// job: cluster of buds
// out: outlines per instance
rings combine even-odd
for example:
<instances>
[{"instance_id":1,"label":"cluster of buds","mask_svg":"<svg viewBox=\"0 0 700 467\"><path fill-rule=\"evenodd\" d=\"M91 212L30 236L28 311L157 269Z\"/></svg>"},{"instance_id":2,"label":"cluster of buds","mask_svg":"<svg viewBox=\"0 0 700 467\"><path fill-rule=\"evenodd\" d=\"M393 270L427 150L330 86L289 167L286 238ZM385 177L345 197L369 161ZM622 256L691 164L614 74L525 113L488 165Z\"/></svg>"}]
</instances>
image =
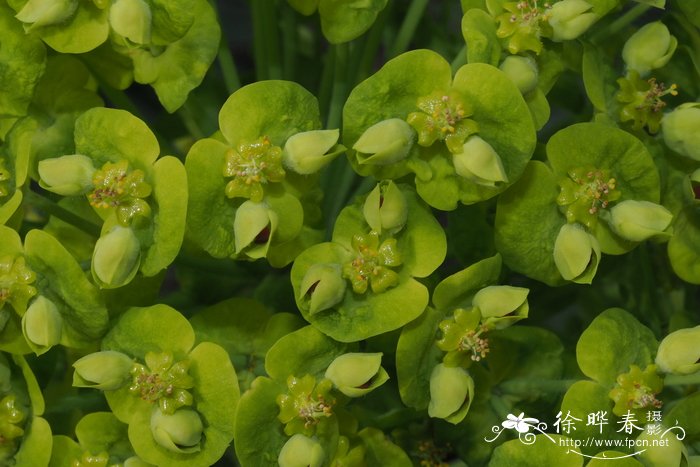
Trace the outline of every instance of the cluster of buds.
<instances>
[{"instance_id":1,"label":"cluster of buds","mask_svg":"<svg viewBox=\"0 0 700 467\"><path fill-rule=\"evenodd\" d=\"M462 151L462 146L469 135L475 133L478 128L476 122L468 118L471 114L471 110L458 93L452 92L446 94L438 92L421 98L417 101L417 106L421 111L409 113L406 121L418 133L418 144L425 147L429 147L437 141L444 141L449 151L453 153L458 153Z\"/></svg>"}]
</instances>

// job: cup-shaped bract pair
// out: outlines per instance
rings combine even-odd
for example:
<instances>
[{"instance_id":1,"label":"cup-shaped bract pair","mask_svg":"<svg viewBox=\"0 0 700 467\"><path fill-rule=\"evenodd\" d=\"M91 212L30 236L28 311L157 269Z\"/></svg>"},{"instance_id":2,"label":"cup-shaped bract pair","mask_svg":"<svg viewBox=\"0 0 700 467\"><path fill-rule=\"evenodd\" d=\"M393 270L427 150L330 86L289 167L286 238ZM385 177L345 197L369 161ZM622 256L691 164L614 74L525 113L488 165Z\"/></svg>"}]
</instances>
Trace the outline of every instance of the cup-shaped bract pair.
<instances>
[{"instance_id":1,"label":"cup-shaped bract pair","mask_svg":"<svg viewBox=\"0 0 700 467\"><path fill-rule=\"evenodd\" d=\"M113 31L133 43L143 45L149 44L151 40L152 14L149 4L143 0L116 0L111 5L109 11L109 22Z\"/></svg>"},{"instance_id":2,"label":"cup-shaped bract pair","mask_svg":"<svg viewBox=\"0 0 700 467\"><path fill-rule=\"evenodd\" d=\"M343 111L344 143L351 148L349 159L355 171L362 175L372 175L379 179L397 179L413 172L418 194L431 206L445 210L455 209L458 202L470 204L490 198L505 190L508 184L519 177L534 149L535 131L528 107L520 91L506 73L490 65L479 63L465 65L453 76L449 65L442 57L428 50L418 50L405 53L389 61L375 74L360 84L351 92ZM514 69L520 63L514 56Z\"/></svg>"},{"instance_id":3,"label":"cup-shaped bract pair","mask_svg":"<svg viewBox=\"0 0 700 467\"><path fill-rule=\"evenodd\" d=\"M185 229L185 207L187 202L186 175L183 165L173 156L158 157L160 150L156 138L143 122L126 111L94 107L80 116L76 121L74 133L76 154L44 159L38 163L41 186L55 193L84 199L104 221L101 236L96 243L92 260L92 276L101 288L120 287L130 282L139 270L146 276L153 276L170 264L179 251Z\"/></svg>"},{"instance_id":4,"label":"cup-shaped bract pair","mask_svg":"<svg viewBox=\"0 0 700 467\"><path fill-rule=\"evenodd\" d=\"M622 51L622 57L628 69L637 71L641 77L645 77L654 69L661 68L669 62L678 44L677 38L671 35L667 27L659 21L656 21L645 25L638 30L626 41Z\"/></svg>"},{"instance_id":5,"label":"cup-shaped bract pair","mask_svg":"<svg viewBox=\"0 0 700 467\"><path fill-rule=\"evenodd\" d=\"M531 162L522 178L497 201L495 244L510 268L551 285L560 284L565 280L589 284L595 275L602 253L619 255L631 250L641 241L654 237L661 238L668 237L666 231L672 219L671 213L658 203L660 198L660 184L659 173L649 152L637 138L624 131L595 123L584 123L571 126L555 134L547 144L548 165L538 161Z\"/></svg>"},{"instance_id":6,"label":"cup-shaped bract pair","mask_svg":"<svg viewBox=\"0 0 700 467\"><path fill-rule=\"evenodd\" d=\"M668 335L660 342L655 361L656 365L661 372L675 374L691 374L700 370L700 347L697 340L700 339L700 326L695 327L676 330Z\"/></svg>"},{"instance_id":7,"label":"cup-shaped bract pair","mask_svg":"<svg viewBox=\"0 0 700 467\"><path fill-rule=\"evenodd\" d=\"M0 349L19 354L31 351L40 355L59 343L71 348L91 346L104 332L109 322L103 299L94 285L89 282L73 256L53 237L44 231L32 230L27 234L23 246L16 231L1 225L0 230L0 304L2 343Z\"/></svg>"},{"instance_id":8,"label":"cup-shaped bract pair","mask_svg":"<svg viewBox=\"0 0 700 467\"><path fill-rule=\"evenodd\" d=\"M342 342L352 342L399 328L419 315L428 303L427 289L413 277L426 277L435 270L444 258L446 243L443 231L427 207L418 200L416 194L409 188L381 182L378 188L342 211L336 221L332 241L318 244L307 249L298 256L292 268L291 278L297 304L304 318L322 332ZM369 223L375 228L382 228L381 232L370 230ZM383 317L377 320L378 312Z\"/></svg>"},{"instance_id":9,"label":"cup-shaped bract pair","mask_svg":"<svg viewBox=\"0 0 700 467\"><path fill-rule=\"evenodd\" d=\"M318 210L318 191L315 185L319 170L345 150L338 142L338 129L322 130L317 99L297 83L283 81L264 81L245 86L232 94L220 110L219 121L222 138L207 138L197 141L189 151L186 161L190 199L187 215L188 237L212 256L254 259L265 257L273 266L280 267L290 263L306 244L320 241L320 214Z\"/></svg>"},{"instance_id":10,"label":"cup-shaped bract pair","mask_svg":"<svg viewBox=\"0 0 700 467\"><path fill-rule=\"evenodd\" d=\"M302 434L295 434L285 443L280 452L278 458L279 467L321 467L325 459L325 453L321 444L316 440Z\"/></svg>"},{"instance_id":11,"label":"cup-shaped bract pair","mask_svg":"<svg viewBox=\"0 0 700 467\"><path fill-rule=\"evenodd\" d=\"M522 94L526 94L533 90L537 87L539 70L536 62L532 57L517 55L509 55L500 63L499 67L516 85Z\"/></svg>"},{"instance_id":12,"label":"cup-shaped bract pair","mask_svg":"<svg viewBox=\"0 0 700 467\"><path fill-rule=\"evenodd\" d=\"M58 24L63 22L72 16L78 8L79 0L29 0L15 16L20 21L24 22L28 31L38 27L47 26Z\"/></svg>"},{"instance_id":13,"label":"cup-shaped bract pair","mask_svg":"<svg viewBox=\"0 0 700 467\"><path fill-rule=\"evenodd\" d=\"M101 351L85 356L74 363L74 386L102 389L117 420L129 425L128 436L135 453L144 461L157 465L190 466L207 466L219 459L232 439L234 413L239 394L237 378L229 357L224 349L209 342L195 343L194 331L186 319L177 311L164 305L157 305L152 307L128 309L104 338Z\"/></svg>"}]
</instances>

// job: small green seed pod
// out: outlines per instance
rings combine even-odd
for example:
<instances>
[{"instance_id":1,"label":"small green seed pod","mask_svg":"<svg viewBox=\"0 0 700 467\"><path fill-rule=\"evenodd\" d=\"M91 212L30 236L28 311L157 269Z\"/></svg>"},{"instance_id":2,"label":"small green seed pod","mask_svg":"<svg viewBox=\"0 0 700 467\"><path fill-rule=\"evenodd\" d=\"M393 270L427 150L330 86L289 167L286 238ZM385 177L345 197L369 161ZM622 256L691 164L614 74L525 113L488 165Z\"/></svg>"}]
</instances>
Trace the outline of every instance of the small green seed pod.
<instances>
[{"instance_id":1,"label":"small green seed pod","mask_svg":"<svg viewBox=\"0 0 700 467\"><path fill-rule=\"evenodd\" d=\"M151 417L150 425L152 434L156 442L164 448L170 451L178 453L186 453L199 451L203 428L202 420L197 412L191 409L180 409L171 415L164 414L159 409L155 409Z\"/></svg>"},{"instance_id":2,"label":"small green seed pod","mask_svg":"<svg viewBox=\"0 0 700 467\"><path fill-rule=\"evenodd\" d=\"M333 160L336 156L343 152L344 148L336 146L339 136L339 129L331 130L315 130L298 133L290 137L286 142L283 150L282 157L284 165L299 174L311 174L316 172ZM338 149L329 153L333 148Z\"/></svg>"},{"instance_id":3,"label":"small green seed pod","mask_svg":"<svg viewBox=\"0 0 700 467\"><path fill-rule=\"evenodd\" d=\"M89 354L79 359L73 363L74 372L73 381L73 387L89 387L104 390L115 390L119 388L129 379L131 370L134 362L130 357L120 352L114 351L102 351Z\"/></svg>"},{"instance_id":4,"label":"small green seed pod","mask_svg":"<svg viewBox=\"0 0 700 467\"><path fill-rule=\"evenodd\" d=\"M404 120L397 118L392 118L380 122L370 127L364 132L353 146L353 149L358 152L358 160L360 164L382 165L386 165L401 161L406 158L413 145L415 137L415 133L412 127Z\"/></svg>"},{"instance_id":5,"label":"small green seed pod","mask_svg":"<svg viewBox=\"0 0 700 467\"><path fill-rule=\"evenodd\" d=\"M549 11L549 23L553 30L552 40L559 42L566 40L572 40L577 38L588 30L590 26L598 20L598 16L591 11L592 5L584 0L564 0L555 3Z\"/></svg>"},{"instance_id":6,"label":"small green seed pod","mask_svg":"<svg viewBox=\"0 0 700 467\"><path fill-rule=\"evenodd\" d=\"M321 467L325 458L325 453L320 443L314 439L301 434L295 434L285 443L280 452L278 458L278 463L280 467Z\"/></svg>"},{"instance_id":7,"label":"small green seed pod","mask_svg":"<svg viewBox=\"0 0 700 467\"><path fill-rule=\"evenodd\" d=\"M240 254L244 249L248 249L245 254L251 258L259 258L264 257L267 253L268 247L277 226L278 216L266 203L262 202L245 201L236 212L233 225L234 230L235 248L236 254Z\"/></svg>"},{"instance_id":8,"label":"small green seed pod","mask_svg":"<svg viewBox=\"0 0 700 467\"><path fill-rule=\"evenodd\" d=\"M691 374L700 370L700 340L700 325L693 328L681 329L673 332L668 335L661 341L659 345L655 362L659 370L664 373L685 374Z\"/></svg>"},{"instance_id":9,"label":"small green seed pod","mask_svg":"<svg viewBox=\"0 0 700 467\"><path fill-rule=\"evenodd\" d=\"M308 304L310 314L314 314L331 308L342 301L346 291L347 283L342 276L342 270L340 265L334 264L315 264L308 269L301 283L300 290L301 295L300 300L304 303Z\"/></svg>"},{"instance_id":10,"label":"small green seed pod","mask_svg":"<svg viewBox=\"0 0 700 467\"><path fill-rule=\"evenodd\" d=\"M564 279L583 284L590 284L597 270L601 254L598 240L584 229L581 224L564 224L560 230L555 241L553 256L555 264Z\"/></svg>"},{"instance_id":11,"label":"small green seed pod","mask_svg":"<svg viewBox=\"0 0 700 467\"><path fill-rule=\"evenodd\" d=\"M429 416L435 418L441 418L451 423L456 424L464 419L470 406L474 392L474 382L470 375L462 367L448 367L441 363L437 365L433 370L430 377L430 401L428 409Z\"/></svg>"},{"instance_id":12,"label":"small green seed pod","mask_svg":"<svg viewBox=\"0 0 700 467\"><path fill-rule=\"evenodd\" d=\"M482 320L487 327L492 328L503 328L518 321L527 317L529 310L529 305L527 299L530 289L519 287L497 285L484 287L476 293L472 301L472 305L478 308L481 314Z\"/></svg>"},{"instance_id":13,"label":"small green seed pod","mask_svg":"<svg viewBox=\"0 0 700 467\"><path fill-rule=\"evenodd\" d=\"M535 89L538 83L538 70L537 63L530 57L514 55L508 55L503 61L499 67L516 85L522 94L526 94Z\"/></svg>"},{"instance_id":14,"label":"small green seed pod","mask_svg":"<svg viewBox=\"0 0 700 467\"><path fill-rule=\"evenodd\" d=\"M92 271L93 277L102 288L113 288L120 287L128 283L135 275L139 268L141 254L140 243L133 230L128 227L122 227L118 225L112 228L109 232L98 239L95 246L92 259Z\"/></svg>"},{"instance_id":15,"label":"small green seed pod","mask_svg":"<svg viewBox=\"0 0 700 467\"><path fill-rule=\"evenodd\" d=\"M622 55L624 61L629 69L635 70L643 77L647 76L651 70L662 67L668 63L676 49L677 45L677 39L671 35L668 29L663 23L657 21L645 25L632 35L626 42L623 48Z\"/></svg>"},{"instance_id":16,"label":"small green seed pod","mask_svg":"<svg viewBox=\"0 0 700 467\"><path fill-rule=\"evenodd\" d=\"M132 42L138 44L146 44L150 43L151 37L152 15L149 4L142 0L116 0L110 8L109 15L109 22L112 29L118 34Z\"/></svg>"},{"instance_id":17,"label":"small green seed pod","mask_svg":"<svg viewBox=\"0 0 700 467\"><path fill-rule=\"evenodd\" d=\"M375 231L381 234L384 230L394 233L402 229L406 222L408 213L406 198L393 181L383 181L378 184L370 193L367 197L363 206L363 212L365 219L370 227Z\"/></svg>"},{"instance_id":18,"label":"small green seed pod","mask_svg":"<svg viewBox=\"0 0 700 467\"><path fill-rule=\"evenodd\" d=\"M494 149L489 143L478 136L475 135L468 138L464 144L460 153L453 154L453 163L457 174L472 181L477 184L488 186L495 186L496 183L508 181L501 159Z\"/></svg>"},{"instance_id":19,"label":"small green seed pod","mask_svg":"<svg viewBox=\"0 0 700 467\"><path fill-rule=\"evenodd\" d=\"M673 218L671 212L661 205L646 201L626 200L617 204L611 208L609 224L615 233L627 240L640 242L655 236L666 235L664 231L668 228Z\"/></svg>"},{"instance_id":20,"label":"small green seed pod","mask_svg":"<svg viewBox=\"0 0 700 467\"><path fill-rule=\"evenodd\" d=\"M684 156L695 160L700 161L700 103L693 102L680 105L674 110L663 117L661 124L664 141L666 145L674 151Z\"/></svg>"},{"instance_id":21,"label":"small green seed pod","mask_svg":"<svg viewBox=\"0 0 700 467\"><path fill-rule=\"evenodd\" d=\"M71 196L85 194L91 189L93 184L92 179L95 169L90 158L83 155L76 154L72 155L67 155L56 158L44 159L38 163L38 171L40 178L40 185L47 190L63 196Z\"/></svg>"},{"instance_id":22,"label":"small green seed pod","mask_svg":"<svg viewBox=\"0 0 700 467\"><path fill-rule=\"evenodd\" d=\"M389 378L388 374L381 365L382 353L347 353L336 358L328 367L325 373L325 377L331 380L337 389L344 394L350 397L359 397L368 393L385 383Z\"/></svg>"},{"instance_id":23,"label":"small green seed pod","mask_svg":"<svg viewBox=\"0 0 700 467\"><path fill-rule=\"evenodd\" d=\"M62 335L63 319L55 304L50 300L45 297L40 295L30 304L22 318L22 327L23 333L28 342L39 348L37 353L42 353L46 351L51 347L59 343Z\"/></svg>"}]
</instances>

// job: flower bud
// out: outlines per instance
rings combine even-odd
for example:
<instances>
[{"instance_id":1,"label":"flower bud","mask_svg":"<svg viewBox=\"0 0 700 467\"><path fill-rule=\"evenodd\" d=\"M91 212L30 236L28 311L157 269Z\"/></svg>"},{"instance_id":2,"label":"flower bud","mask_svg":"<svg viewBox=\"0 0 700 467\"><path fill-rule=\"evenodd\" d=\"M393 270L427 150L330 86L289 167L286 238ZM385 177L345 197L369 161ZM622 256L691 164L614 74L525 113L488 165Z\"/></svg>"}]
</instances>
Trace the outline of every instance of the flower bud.
<instances>
[{"instance_id":1,"label":"flower bud","mask_svg":"<svg viewBox=\"0 0 700 467\"><path fill-rule=\"evenodd\" d=\"M40 178L40 185L47 190L63 196L71 196L85 194L91 189L93 184L92 180L95 169L90 158L83 155L76 154L72 155L67 155L56 158L44 159L38 163L38 171Z\"/></svg>"},{"instance_id":2,"label":"flower bud","mask_svg":"<svg viewBox=\"0 0 700 467\"><path fill-rule=\"evenodd\" d=\"M92 260L92 271L93 277L102 288L116 288L124 285L132 280L139 268L141 252L140 243L134 232L131 228L117 225L110 230L107 234L100 237L95 244Z\"/></svg>"},{"instance_id":3,"label":"flower bud","mask_svg":"<svg viewBox=\"0 0 700 467\"><path fill-rule=\"evenodd\" d=\"M591 11L592 5L584 0L563 0L553 4L549 12L549 23L553 31L552 40L557 42L567 40L572 40L577 38L582 34L586 32L591 25L597 21L598 16Z\"/></svg>"},{"instance_id":4,"label":"flower bud","mask_svg":"<svg viewBox=\"0 0 700 467\"><path fill-rule=\"evenodd\" d=\"M700 103L686 103L679 106L671 112L665 115L661 121L664 141L669 148L678 153L684 156L700 161Z\"/></svg>"},{"instance_id":5,"label":"flower bud","mask_svg":"<svg viewBox=\"0 0 700 467\"><path fill-rule=\"evenodd\" d=\"M151 432L156 442L164 448L170 451L180 453L188 453L200 451L200 445L203 429L203 425L200 416L195 410L182 408L178 410L172 415L163 414L159 409L155 409L152 414L150 424Z\"/></svg>"},{"instance_id":6,"label":"flower bud","mask_svg":"<svg viewBox=\"0 0 700 467\"><path fill-rule=\"evenodd\" d=\"M62 331L63 319L55 304L50 300L40 294L32 303L28 308L22 318L21 322L24 335L28 342L43 349L43 351L36 353L43 353L51 347L59 343L62 335Z\"/></svg>"},{"instance_id":7,"label":"flower bud","mask_svg":"<svg viewBox=\"0 0 700 467\"><path fill-rule=\"evenodd\" d=\"M121 387L125 381L129 379L131 370L134 363L130 357L120 352L114 351L101 351L89 354L79 359L73 363L74 372L73 383L73 387L89 387L104 390L115 390Z\"/></svg>"},{"instance_id":8,"label":"flower bud","mask_svg":"<svg viewBox=\"0 0 700 467\"><path fill-rule=\"evenodd\" d=\"M278 463L280 467L321 467L325 458L325 453L320 443L315 439L306 436L302 434L295 434L285 443L280 452L278 458Z\"/></svg>"},{"instance_id":9,"label":"flower bud","mask_svg":"<svg viewBox=\"0 0 700 467\"><path fill-rule=\"evenodd\" d=\"M342 301L345 294L347 283L342 276L342 269L340 265L336 264L314 264L307 271L301 283L300 290L300 301L308 304L308 308L309 314L314 314L331 308Z\"/></svg>"},{"instance_id":10,"label":"flower bud","mask_svg":"<svg viewBox=\"0 0 700 467\"><path fill-rule=\"evenodd\" d=\"M367 197L363 206L363 213L366 220L371 229L381 234L383 230L393 233L397 232L402 229L406 222L408 213L406 199L394 182L390 181L385 181L378 184Z\"/></svg>"},{"instance_id":11,"label":"flower bud","mask_svg":"<svg viewBox=\"0 0 700 467\"><path fill-rule=\"evenodd\" d=\"M564 279L583 284L590 284L597 270L601 254L598 240L584 229L581 224L564 224L560 230L555 241L553 254L555 265Z\"/></svg>"},{"instance_id":12,"label":"flower bud","mask_svg":"<svg viewBox=\"0 0 700 467\"><path fill-rule=\"evenodd\" d=\"M236 254L240 254L246 248L245 255L251 258L259 258L264 257L267 253L271 239L277 227L278 215L263 202L255 202L248 200L243 203L236 212L233 225L234 229L235 247Z\"/></svg>"},{"instance_id":13,"label":"flower bud","mask_svg":"<svg viewBox=\"0 0 700 467\"><path fill-rule=\"evenodd\" d=\"M408 155L414 140L414 129L405 121L398 118L392 118L380 122L370 127L364 132L353 146L353 149L358 152L358 160L360 164L385 165L391 164L405 159Z\"/></svg>"},{"instance_id":14,"label":"flower bud","mask_svg":"<svg viewBox=\"0 0 700 467\"><path fill-rule=\"evenodd\" d=\"M109 15L109 22L113 30L118 34L136 44L146 44L150 43L151 37L151 28L152 16L150 7L144 0L116 0L110 8Z\"/></svg>"},{"instance_id":15,"label":"flower bud","mask_svg":"<svg viewBox=\"0 0 700 467\"><path fill-rule=\"evenodd\" d=\"M28 29L44 26L57 24L66 20L74 14L78 6L78 0L29 0L19 12L15 16L18 20L30 25Z\"/></svg>"},{"instance_id":16,"label":"flower bud","mask_svg":"<svg viewBox=\"0 0 700 467\"><path fill-rule=\"evenodd\" d=\"M337 389L344 394L350 397L358 397L368 393L385 383L389 378L388 374L381 365L382 353L347 353L336 358L328 367L325 373L325 377L331 380Z\"/></svg>"},{"instance_id":17,"label":"flower bud","mask_svg":"<svg viewBox=\"0 0 700 467\"><path fill-rule=\"evenodd\" d=\"M693 328L681 329L673 332L668 335L661 341L659 345L655 362L659 370L664 373L685 374L691 374L700 370L700 340L700 325Z\"/></svg>"},{"instance_id":18,"label":"flower bud","mask_svg":"<svg viewBox=\"0 0 700 467\"><path fill-rule=\"evenodd\" d=\"M623 48L622 55L624 61L629 69L635 70L643 77L649 74L650 70L662 67L668 63L676 49L677 45L677 39L671 35L667 27L659 21L645 25L632 35L626 42Z\"/></svg>"},{"instance_id":19,"label":"flower bud","mask_svg":"<svg viewBox=\"0 0 700 467\"><path fill-rule=\"evenodd\" d=\"M626 200L617 204L610 209L610 217L609 224L613 231L623 238L632 241L643 241L651 237L664 234L664 232L669 226L672 220L673 216L666 208L658 204L646 201Z\"/></svg>"},{"instance_id":20,"label":"flower bud","mask_svg":"<svg viewBox=\"0 0 700 467\"><path fill-rule=\"evenodd\" d=\"M501 159L492 146L487 142L478 136L475 135L468 138L462 148L462 152L453 155L453 163L457 174L470 180L477 184L488 186L494 186L498 182L507 182L508 180Z\"/></svg>"},{"instance_id":21,"label":"flower bud","mask_svg":"<svg viewBox=\"0 0 700 467\"><path fill-rule=\"evenodd\" d=\"M478 291L474 296L471 304L479 309L483 323L490 328L504 328L528 316L529 306L527 299L530 289L510 286L487 286Z\"/></svg>"},{"instance_id":22,"label":"flower bud","mask_svg":"<svg viewBox=\"0 0 700 467\"><path fill-rule=\"evenodd\" d=\"M339 129L332 130L316 130L298 133L290 137L285 144L282 155L283 163L292 170L300 174L311 174L316 172L330 162L346 148L340 146L336 146L339 136ZM333 151L329 153L330 149L334 149Z\"/></svg>"},{"instance_id":23,"label":"flower bud","mask_svg":"<svg viewBox=\"0 0 700 467\"><path fill-rule=\"evenodd\" d=\"M514 55L510 55L503 60L499 67L516 85L522 94L526 94L536 88L538 83L538 70L537 63L530 57Z\"/></svg>"},{"instance_id":24,"label":"flower bud","mask_svg":"<svg viewBox=\"0 0 700 467\"><path fill-rule=\"evenodd\" d=\"M429 416L435 418L441 418L451 423L456 424L463 420L469 409L474 391L474 384L473 380L466 370L460 367L448 367L441 363L433 369L430 378L430 401L428 409Z\"/></svg>"}]
</instances>

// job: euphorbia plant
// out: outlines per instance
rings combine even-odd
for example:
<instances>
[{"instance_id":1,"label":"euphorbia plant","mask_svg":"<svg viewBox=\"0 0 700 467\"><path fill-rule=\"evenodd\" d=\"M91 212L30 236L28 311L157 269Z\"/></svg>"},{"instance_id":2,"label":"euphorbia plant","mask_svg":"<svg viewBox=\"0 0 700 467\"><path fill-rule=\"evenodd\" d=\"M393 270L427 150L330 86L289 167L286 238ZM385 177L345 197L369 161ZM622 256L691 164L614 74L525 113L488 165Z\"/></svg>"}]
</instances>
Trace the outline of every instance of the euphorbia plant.
<instances>
[{"instance_id":1,"label":"euphorbia plant","mask_svg":"<svg viewBox=\"0 0 700 467\"><path fill-rule=\"evenodd\" d=\"M460 0L259 0L224 2L197 0L0 0L0 464L20 466L434 466L692 466L700 463L699 331L700 281L700 10L694 2L677 0Z\"/></svg>"}]
</instances>

